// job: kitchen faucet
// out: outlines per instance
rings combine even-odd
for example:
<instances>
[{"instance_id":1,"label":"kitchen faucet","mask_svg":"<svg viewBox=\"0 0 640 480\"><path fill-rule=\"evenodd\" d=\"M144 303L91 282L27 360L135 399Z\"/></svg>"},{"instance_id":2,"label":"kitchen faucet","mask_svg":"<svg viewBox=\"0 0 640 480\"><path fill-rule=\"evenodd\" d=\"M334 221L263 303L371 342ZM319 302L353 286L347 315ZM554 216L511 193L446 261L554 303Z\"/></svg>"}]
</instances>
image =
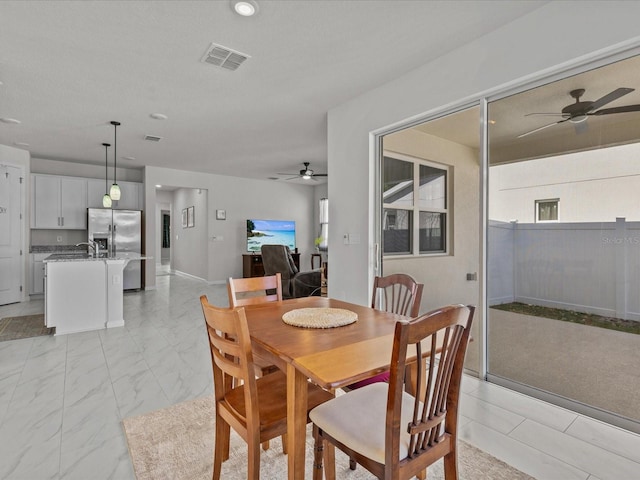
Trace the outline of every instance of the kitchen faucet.
<instances>
[{"instance_id":1,"label":"kitchen faucet","mask_svg":"<svg viewBox=\"0 0 640 480\"><path fill-rule=\"evenodd\" d=\"M99 243L92 240L87 241L89 242L81 242L75 245L76 246L86 245L87 246L93 249L94 257L98 259L100 252L100 245Z\"/></svg>"}]
</instances>

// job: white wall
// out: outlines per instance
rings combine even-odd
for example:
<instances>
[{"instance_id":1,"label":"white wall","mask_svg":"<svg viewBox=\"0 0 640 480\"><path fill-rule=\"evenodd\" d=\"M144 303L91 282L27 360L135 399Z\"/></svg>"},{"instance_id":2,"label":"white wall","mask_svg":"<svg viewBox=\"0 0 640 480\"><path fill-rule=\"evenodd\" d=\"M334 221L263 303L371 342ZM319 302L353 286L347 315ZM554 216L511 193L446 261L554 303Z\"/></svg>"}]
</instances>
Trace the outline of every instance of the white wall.
<instances>
[{"instance_id":1,"label":"white wall","mask_svg":"<svg viewBox=\"0 0 640 480\"><path fill-rule=\"evenodd\" d=\"M172 270L183 273L205 280L208 274L208 251L207 244L208 222L208 193L206 189L190 189L182 188L174 191L171 214L172 248ZM194 226L185 228L182 224L182 211L191 207L194 211Z\"/></svg>"},{"instance_id":2,"label":"white wall","mask_svg":"<svg viewBox=\"0 0 640 480\"><path fill-rule=\"evenodd\" d=\"M330 274L329 293L332 297L343 298L363 304L368 303L374 264L373 236L374 160L370 154L370 132L387 127L409 118L444 110L449 105L458 105L481 97L484 92L493 92L542 76L543 72L577 63L576 59L623 42L638 41L637 19L640 15L640 2L592 2L579 2L579 14L575 2L551 2L515 21L406 75L330 110L328 116L328 168L330 175L329 189L331 225L330 235L332 268ZM357 245L344 245L341 240L343 233L360 233L362 242ZM575 23L577 17L581 26L567 35L566 25Z\"/></svg>"},{"instance_id":3,"label":"white wall","mask_svg":"<svg viewBox=\"0 0 640 480\"><path fill-rule=\"evenodd\" d=\"M618 217L624 217L629 221L640 221L640 187L640 144L633 144L495 166L490 168L489 197L489 219L503 221L516 220L520 223L535 223L535 201L545 199L559 199L559 222L612 222Z\"/></svg>"},{"instance_id":4,"label":"white wall","mask_svg":"<svg viewBox=\"0 0 640 480\"><path fill-rule=\"evenodd\" d=\"M21 277L23 288L22 297L22 301L28 300L28 296L30 281L30 275L27 275L27 264L29 256L26 254L29 250L28 246L30 241L29 232L30 192L30 178L29 174L30 168L31 158L28 151L0 144L0 163L11 166L17 167L23 170L25 178L22 183L23 187L22 192L22 204L23 222L21 247L25 255L23 255L24 261L22 262Z\"/></svg>"},{"instance_id":5,"label":"white wall","mask_svg":"<svg viewBox=\"0 0 640 480\"><path fill-rule=\"evenodd\" d=\"M155 212L156 196L155 184L188 188L200 188L208 190L207 200L208 220L207 242L206 251L201 254L201 258L208 258L206 263L207 271L203 278L212 283L225 283L228 277L242 277L242 254L246 252L246 219L251 218L280 219L296 220L296 240L301 256L301 268L307 269L309 255L313 252L316 224L314 213L314 187L269 180L256 180L147 166L144 173L145 193L145 210L151 207ZM154 251L157 233L155 215L148 215L145 222L146 247L147 251ZM153 288L155 284L155 261L146 263L146 288ZM216 220L215 209L226 209L226 220ZM179 218L174 218L171 223L179 222Z\"/></svg>"}]
</instances>

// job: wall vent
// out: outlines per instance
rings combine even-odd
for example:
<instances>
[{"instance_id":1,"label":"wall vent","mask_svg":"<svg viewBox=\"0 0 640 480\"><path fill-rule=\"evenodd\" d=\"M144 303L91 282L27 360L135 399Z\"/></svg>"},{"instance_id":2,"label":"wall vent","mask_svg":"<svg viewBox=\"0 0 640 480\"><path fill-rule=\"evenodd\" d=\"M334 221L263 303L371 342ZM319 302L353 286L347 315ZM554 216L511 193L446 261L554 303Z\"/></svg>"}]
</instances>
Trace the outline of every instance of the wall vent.
<instances>
[{"instance_id":1,"label":"wall vent","mask_svg":"<svg viewBox=\"0 0 640 480\"><path fill-rule=\"evenodd\" d=\"M159 142L162 138L162 137L151 135L145 135L144 139L150 141L155 142Z\"/></svg>"},{"instance_id":2,"label":"wall vent","mask_svg":"<svg viewBox=\"0 0 640 480\"><path fill-rule=\"evenodd\" d=\"M250 56L223 46L212 43L203 57L202 57L201 62L206 63L233 71L237 70L244 61L251 57Z\"/></svg>"}]
</instances>

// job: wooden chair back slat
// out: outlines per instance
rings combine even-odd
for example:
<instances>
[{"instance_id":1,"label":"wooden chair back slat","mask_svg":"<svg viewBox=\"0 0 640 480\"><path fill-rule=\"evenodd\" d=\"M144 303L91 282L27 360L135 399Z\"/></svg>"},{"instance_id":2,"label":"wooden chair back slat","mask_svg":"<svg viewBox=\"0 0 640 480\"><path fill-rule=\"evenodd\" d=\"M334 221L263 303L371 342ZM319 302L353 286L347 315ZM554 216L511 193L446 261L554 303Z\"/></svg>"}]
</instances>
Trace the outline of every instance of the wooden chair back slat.
<instances>
[{"instance_id":1,"label":"wooden chair back slat","mask_svg":"<svg viewBox=\"0 0 640 480\"><path fill-rule=\"evenodd\" d=\"M262 277L240 278L230 278L227 285L228 289L229 305L235 307L259 304L267 302L281 302L283 299L281 276L280 272L276 274Z\"/></svg>"},{"instance_id":2,"label":"wooden chair back slat","mask_svg":"<svg viewBox=\"0 0 640 480\"><path fill-rule=\"evenodd\" d=\"M419 314L420 307L423 288L423 284L417 282L409 275L399 273L383 277L375 277L371 304L372 308L381 309L393 313L415 317Z\"/></svg>"}]
</instances>

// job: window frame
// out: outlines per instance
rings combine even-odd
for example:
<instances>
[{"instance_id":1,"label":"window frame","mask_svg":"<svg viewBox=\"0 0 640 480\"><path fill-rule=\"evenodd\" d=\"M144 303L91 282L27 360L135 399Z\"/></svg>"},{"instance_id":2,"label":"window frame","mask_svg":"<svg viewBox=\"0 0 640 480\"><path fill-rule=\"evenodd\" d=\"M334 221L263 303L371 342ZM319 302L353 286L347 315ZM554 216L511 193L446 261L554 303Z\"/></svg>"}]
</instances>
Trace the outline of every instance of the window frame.
<instances>
[{"instance_id":1,"label":"window frame","mask_svg":"<svg viewBox=\"0 0 640 480\"><path fill-rule=\"evenodd\" d=\"M534 206L535 210L535 223L558 223L560 220L560 212L559 208L560 198L549 198L547 199L539 199L535 200ZM546 203L552 203L555 202L556 207L557 219L547 220L542 220L538 217L540 217L540 205Z\"/></svg>"},{"instance_id":2,"label":"window frame","mask_svg":"<svg viewBox=\"0 0 640 480\"><path fill-rule=\"evenodd\" d=\"M443 256L451 255L453 214L451 209L453 195L452 182L452 176L453 166L414 156L391 151L385 149L382 153L382 166L386 157L412 163L413 167L413 200L411 208L405 207L384 202L384 191L381 191L382 201L381 215L382 251L382 258L392 259ZM384 251L384 222L385 212L389 209L410 211L410 218L411 240L408 252L393 253ZM420 165L441 170L445 173L445 195L444 208L420 207L419 191L420 187ZM420 252L420 212L444 214L444 249L425 252ZM384 185L384 165L381 169L381 185Z\"/></svg>"}]
</instances>

